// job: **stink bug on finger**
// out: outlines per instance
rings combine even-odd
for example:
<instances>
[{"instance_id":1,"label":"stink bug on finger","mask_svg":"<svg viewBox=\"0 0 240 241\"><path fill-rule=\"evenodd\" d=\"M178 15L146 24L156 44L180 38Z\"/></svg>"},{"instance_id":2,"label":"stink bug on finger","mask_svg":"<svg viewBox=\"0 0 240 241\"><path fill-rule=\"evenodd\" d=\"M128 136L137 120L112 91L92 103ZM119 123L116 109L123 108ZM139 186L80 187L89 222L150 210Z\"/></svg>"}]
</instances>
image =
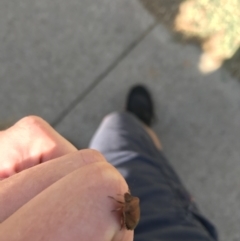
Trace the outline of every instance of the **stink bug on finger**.
<instances>
[{"instance_id":1,"label":"stink bug on finger","mask_svg":"<svg viewBox=\"0 0 240 241\"><path fill-rule=\"evenodd\" d=\"M140 208L139 203L140 201L138 197L134 197L129 193L125 193L124 196L124 201L120 201L110 196L108 197L113 199L117 202L121 204L122 205L118 208L111 211L117 211L121 212L121 229L125 226L127 230L134 230L136 227L139 221L140 217Z\"/></svg>"}]
</instances>

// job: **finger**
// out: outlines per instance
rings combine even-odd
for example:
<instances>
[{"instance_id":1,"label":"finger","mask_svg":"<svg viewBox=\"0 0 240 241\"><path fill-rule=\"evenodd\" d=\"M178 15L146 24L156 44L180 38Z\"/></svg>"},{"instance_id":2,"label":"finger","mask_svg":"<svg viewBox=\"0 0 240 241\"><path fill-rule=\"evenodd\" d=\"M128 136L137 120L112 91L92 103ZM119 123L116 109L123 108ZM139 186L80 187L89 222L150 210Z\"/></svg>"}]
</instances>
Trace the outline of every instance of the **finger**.
<instances>
[{"instance_id":1,"label":"finger","mask_svg":"<svg viewBox=\"0 0 240 241\"><path fill-rule=\"evenodd\" d=\"M0 233L7 240L34 240L36 241L41 240L76 241L74 240L91 241L96 240L101 241L116 240L116 241L125 240L123 241L133 240L133 232L125 229L120 230L120 214L110 212L115 209L117 204L107 197L113 196L119 193L124 193L128 191L128 186L123 178L113 166L106 162L95 162L90 165L86 165L71 173L53 184L27 203L1 224L0 229ZM11 231L14 226L14 232Z\"/></svg>"},{"instance_id":2,"label":"finger","mask_svg":"<svg viewBox=\"0 0 240 241\"><path fill-rule=\"evenodd\" d=\"M38 164L69 153L76 150L76 148L59 134L46 122L42 119L38 117L34 116L30 116L24 118L19 121L12 127L4 131L0 132L0 143L1 141L0 152L1 157L0 164L0 178L5 178L10 176L23 170Z\"/></svg>"},{"instance_id":3,"label":"finger","mask_svg":"<svg viewBox=\"0 0 240 241\"><path fill-rule=\"evenodd\" d=\"M96 162L107 162L104 158L99 152L92 150L83 150L81 151L77 151L42 164L28 169L12 176L0 182L0 206L5 208L1 208L0 217L0 223L5 220L26 203L28 202L37 195L57 181L72 172L86 165Z\"/></svg>"}]
</instances>

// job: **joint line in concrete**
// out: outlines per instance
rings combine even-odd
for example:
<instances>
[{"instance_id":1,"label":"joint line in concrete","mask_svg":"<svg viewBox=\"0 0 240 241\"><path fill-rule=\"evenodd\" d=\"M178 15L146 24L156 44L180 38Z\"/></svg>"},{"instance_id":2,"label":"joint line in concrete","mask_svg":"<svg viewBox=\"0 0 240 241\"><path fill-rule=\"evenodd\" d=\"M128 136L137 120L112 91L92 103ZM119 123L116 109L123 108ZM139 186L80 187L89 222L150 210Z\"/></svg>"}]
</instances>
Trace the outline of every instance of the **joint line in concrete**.
<instances>
[{"instance_id":1,"label":"joint line in concrete","mask_svg":"<svg viewBox=\"0 0 240 241\"><path fill-rule=\"evenodd\" d=\"M158 24L158 22L155 22L147 28L139 37L135 40L125 49L123 51L103 72L98 76L96 78L86 89L83 93L76 97L59 115L51 124L54 127L56 127L82 100L98 85L99 85L101 81L103 81L105 77L109 75L118 65L129 53L133 51L136 47Z\"/></svg>"}]
</instances>

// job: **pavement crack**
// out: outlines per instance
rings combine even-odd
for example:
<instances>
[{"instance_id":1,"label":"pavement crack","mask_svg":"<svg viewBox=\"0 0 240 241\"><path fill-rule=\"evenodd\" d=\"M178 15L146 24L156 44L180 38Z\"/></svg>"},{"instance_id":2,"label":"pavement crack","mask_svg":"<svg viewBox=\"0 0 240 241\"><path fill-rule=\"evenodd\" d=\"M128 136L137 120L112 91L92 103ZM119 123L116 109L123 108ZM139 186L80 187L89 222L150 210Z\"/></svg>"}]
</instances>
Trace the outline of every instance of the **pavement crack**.
<instances>
[{"instance_id":1,"label":"pavement crack","mask_svg":"<svg viewBox=\"0 0 240 241\"><path fill-rule=\"evenodd\" d=\"M106 76L108 76L119 64L124 59L138 46L140 42L142 42L145 37L158 25L157 21L151 25L136 39L125 49L122 52L102 73L98 76L95 79L86 89L86 90L75 98L58 116L51 124L54 128L63 121L64 118L82 101L94 88L100 84L102 80L104 80Z\"/></svg>"}]
</instances>

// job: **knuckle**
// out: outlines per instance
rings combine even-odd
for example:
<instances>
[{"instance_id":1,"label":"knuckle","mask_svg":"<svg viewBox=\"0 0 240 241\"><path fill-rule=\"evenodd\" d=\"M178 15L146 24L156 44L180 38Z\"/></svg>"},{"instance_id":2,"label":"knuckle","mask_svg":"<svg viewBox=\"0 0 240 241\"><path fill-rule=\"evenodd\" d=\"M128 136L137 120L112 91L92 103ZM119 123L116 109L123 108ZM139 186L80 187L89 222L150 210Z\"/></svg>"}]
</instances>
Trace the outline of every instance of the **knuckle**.
<instances>
[{"instance_id":1,"label":"knuckle","mask_svg":"<svg viewBox=\"0 0 240 241\"><path fill-rule=\"evenodd\" d=\"M83 159L85 163L102 162L106 162L106 160L104 156L98 151L93 149L84 149L86 150L82 150L78 152L78 156L79 154Z\"/></svg>"},{"instance_id":2,"label":"knuckle","mask_svg":"<svg viewBox=\"0 0 240 241\"><path fill-rule=\"evenodd\" d=\"M41 117L32 115L31 116L27 116L21 119L18 123L18 124L29 126L38 126L43 123L45 122Z\"/></svg>"},{"instance_id":3,"label":"knuckle","mask_svg":"<svg viewBox=\"0 0 240 241\"><path fill-rule=\"evenodd\" d=\"M48 126L47 122L40 117L32 115L22 118L21 120L16 123L15 127L21 131L26 137L29 136L29 138L36 138L39 136L43 136L44 134L47 130L47 126Z\"/></svg>"},{"instance_id":4,"label":"knuckle","mask_svg":"<svg viewBox=\"0 0 240 241\"><path fill-rule=\"evenodd\" d=\"M94 149L86 149L88 150L84 150L86 151L90 154L91 154L97 159L102 159L100 160L104 159L103 160L105 159L103 155L98 151Z\"/></svg>"}]
</instances>

